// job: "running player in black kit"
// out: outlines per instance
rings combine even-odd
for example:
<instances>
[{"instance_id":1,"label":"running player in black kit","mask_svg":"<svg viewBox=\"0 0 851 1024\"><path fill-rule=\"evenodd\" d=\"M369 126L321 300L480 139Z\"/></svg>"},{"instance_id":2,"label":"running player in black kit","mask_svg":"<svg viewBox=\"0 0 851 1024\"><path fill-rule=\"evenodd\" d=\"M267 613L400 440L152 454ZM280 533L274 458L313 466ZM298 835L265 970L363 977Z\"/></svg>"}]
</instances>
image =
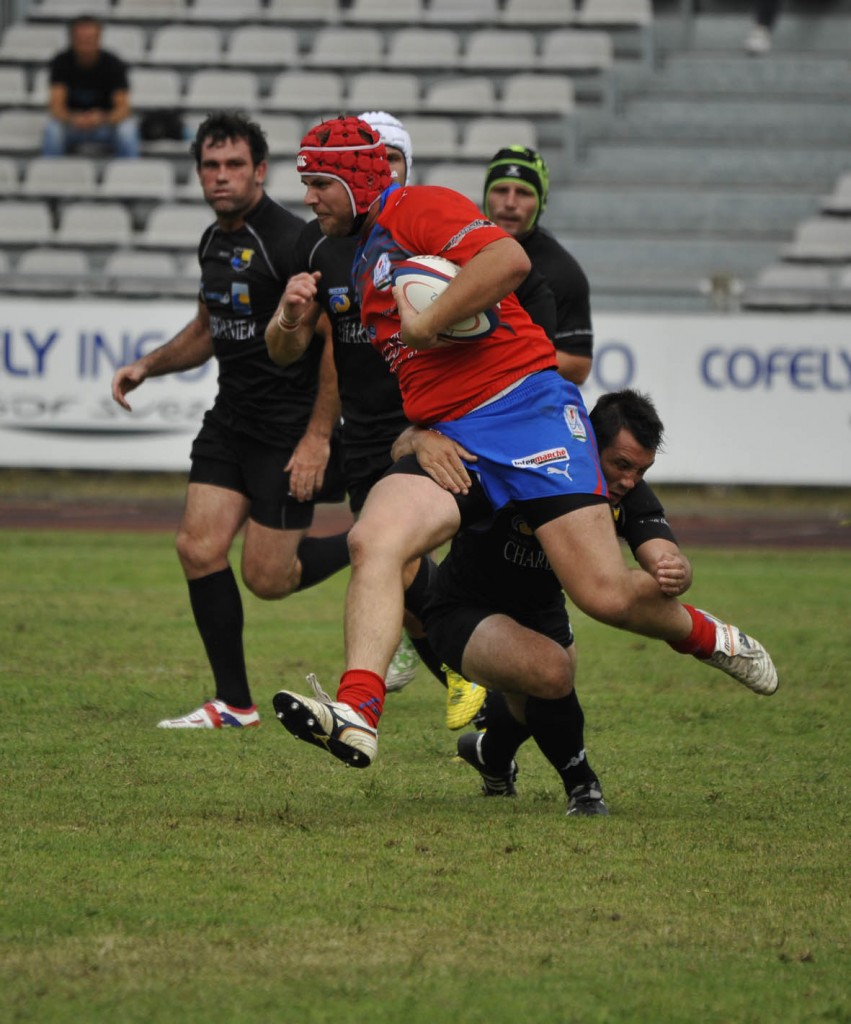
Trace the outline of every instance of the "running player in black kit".
<instances>
[{"instance_id":1,"label":"running player in black kit","mask_svg":"<svg viewBox=\"0 0 851 1024\"><path fill-rule=\"evenodd\" d=\"M510 146L497 152L488 166L484 190L484 212L500 227L520 243L535 269L543 275L556 297L557 324L553 339L556 348L560 375L578 385L585 383L591 368L593 339L588 279L575 258L547 231L540 226L539 219L546 205L549 188L549 175L546 163L537 151L521 146Z\"/></svg>"},{"instance_id":2,"label":"running player in black kit","mask_svg":"<svg viewBox=\"0 0 851 1024\"><path fill-rule=\"evenodd\" d=\"M264 192L268 149L261 127L239 114L217 111L199 126L192 149L204 197L217 216L200 241L201 289L196 317L171 340L113 375L112 397L128 410L127 394L148 378L195 368L215 356L219 364L218 393L194 442L185 508L177 536L177 550L188 584L191 607L215 678L216 697L184 716L159 722L163 728L217 728L255 726L260 721L249 687L243 649L243 606L228 555L236 534L245 526L241 576L251 592L264 599L279 599L322 580L348 563L345 534L330 538L307 538L317 496L343 500L342 483L334 478L330 439L339 417L336 381L321 339L311 339L303 356L284 369L274 364L267 352L263 333L292 269L292 250L305 222L273 202Z\"/></svg>"},{"instance_id":3,"label":"running player in black kit","mask_svg":"<svg viewBox=\"0 0 851 1024\"><path fill-rule=\"evenodd\" d=\"M492 688L479 723L485 731L463 734L458 741L458 755L480 772L485 795L514 795L517 768L514 756L520 745L531 736L561 777L568 797L568 815L608 814L599 780L587 760L584 743L584 716L573 686L576 662L574 639L561 587L534 535L514 506L509 505L479 527L463 529L453 540L450 551L434 575L424 619L431 642L447 664ZM643 478L661 445L663 426L650 399L638 392L627 390L602 396L589 416L598 439L601 465L608 487L617 534L628 544L639 565L656 579L662 591L674 597L686 591L692 582L691 566L677 544L660 502ZM422 445L432 446L432 457L450 462L455 473L465 469L450 441L426 431L416 435Z\"/></svg>"}]
</instances>

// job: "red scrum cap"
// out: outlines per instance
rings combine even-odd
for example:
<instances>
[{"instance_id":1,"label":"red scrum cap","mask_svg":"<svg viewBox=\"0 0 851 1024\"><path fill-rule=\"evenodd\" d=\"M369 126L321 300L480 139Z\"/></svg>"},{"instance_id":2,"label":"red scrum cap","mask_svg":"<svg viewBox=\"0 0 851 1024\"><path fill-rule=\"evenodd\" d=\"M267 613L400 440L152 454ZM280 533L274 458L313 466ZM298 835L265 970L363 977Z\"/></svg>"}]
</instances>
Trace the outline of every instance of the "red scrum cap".
<instances>
[{"instance_id":1,"label":"red scrum cap","mask_svg":"<svg viewBox=\"0 0 851 1024\"><path fill-rule=\"evenodd\" d=\"M340 181L348 192L355 216L365 214L376 197L393 182L385 148L378 133L366 122L355 116L347 116L322 122L309 130L302 140L296 163L298 174L329 177Z\"/></svg>"}]
</instances>

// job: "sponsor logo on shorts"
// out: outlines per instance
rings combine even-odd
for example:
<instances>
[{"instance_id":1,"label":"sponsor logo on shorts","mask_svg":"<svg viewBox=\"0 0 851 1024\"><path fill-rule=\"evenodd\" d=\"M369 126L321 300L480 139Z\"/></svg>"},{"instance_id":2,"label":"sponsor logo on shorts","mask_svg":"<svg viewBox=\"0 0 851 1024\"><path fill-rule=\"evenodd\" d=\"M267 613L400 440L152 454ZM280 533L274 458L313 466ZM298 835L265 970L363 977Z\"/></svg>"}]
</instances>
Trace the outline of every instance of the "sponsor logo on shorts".
<instances>
[{"instance_id":1,"label":"sponsor logo on shorts","mask_svg":"<svg viewBox=\"0 0 851 1024\"><path fill-rule=\"evenodd\" d=\"M512 465L517 468L527 468L534 469L555 462L569 462L569 455L565 447L557 447L535 453L516 459L512 459Z\"/></svg>"},{"instance_id":2,"label":"sponsor logo on shorts","mask_svg":"<svg viewBox=\"0 0 851 1024\"><path fill-rule=\"evenodd\" d=\"M250 267L254 254L254 250L246 248L234 249L230 260L230 264L233 270L238 271L242 271L246 270Z\"/></svg>"},{"instance_id":3,"label":"sponsor logo on shorts","mask_svg":"<svg viewBox=\"0 0 851 1024\"><path fill-rule=\"evenodd\" d=\"M583 442L587 440L587 432L577 406L568 404L564 408L564 416L566 424L573 438Z\"/></svg>"}]
</instances>

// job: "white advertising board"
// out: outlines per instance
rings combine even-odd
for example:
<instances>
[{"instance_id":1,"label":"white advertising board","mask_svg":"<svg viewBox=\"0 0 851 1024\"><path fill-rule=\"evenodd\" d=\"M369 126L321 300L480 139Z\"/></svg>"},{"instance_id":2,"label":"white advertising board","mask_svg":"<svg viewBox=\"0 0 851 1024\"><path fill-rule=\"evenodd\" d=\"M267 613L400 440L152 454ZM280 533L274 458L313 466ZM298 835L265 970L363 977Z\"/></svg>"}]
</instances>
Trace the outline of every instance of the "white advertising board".
<instances>
[{"instance_id":1,"label":"white advertising board","mask_svg":"<svg viewBox=\"0 0 851 1024\"><path fill-rule=\"evenodd\" d=\"M583 391L589 409L601 392L632 386L653 396L666 427L666 445L652 472L658 482L851 486L851 318L826 316L601 314L595 317L595 361L592 376ZM0 465L12 467L167 470L187 469L191 441L216 391L216 362L189 373L149 380L130 396L133 412L122 411L109 396L114 369L167 340L193 317L195 303L0 299Z\"/></svg>"}]
</instances>

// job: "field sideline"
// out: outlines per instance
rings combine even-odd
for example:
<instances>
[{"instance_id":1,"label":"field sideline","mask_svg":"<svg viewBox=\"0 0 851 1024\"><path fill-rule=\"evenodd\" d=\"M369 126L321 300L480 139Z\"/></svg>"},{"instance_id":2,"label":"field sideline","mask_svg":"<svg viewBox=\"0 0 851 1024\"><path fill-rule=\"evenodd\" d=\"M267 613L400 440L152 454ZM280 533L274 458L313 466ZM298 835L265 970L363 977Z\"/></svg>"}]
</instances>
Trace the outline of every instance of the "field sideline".
<instances>
[{"instance_id":1,"label":"field sideline","mask_svg":"<svg viewBox=\"0 0 851 1024\"><path fill-rule=\"evenodd\" d=\"M388 701L377 765L353 771L290 737L271 716L270 697L283 685L299 689L308 670L332 688L342 653L340 614L346 574L277 605L246 597L246 640L251 676L264 721L260 729L238 734L158 732L157 718L192 707L210 692L171 540L161 533L17 530L0 530L0 665L8 706L2 719L3 811L0 1016L8 1021L389 1022L681 1022L848 1021L848 773L849 551L688 549L696 568L692 599L746 627L767 644L781 671L781 689L774 698L758 698L724 677L666 649L574 616L580 652L579 688L588 721L588 755L601 776L612 811L610 819L568 820L556 778L536 749L523 748L516 801L484 800L468 767L452 760L455 736L443 727L442 691L426 675Z\"/></svg>"}]
</instances>

